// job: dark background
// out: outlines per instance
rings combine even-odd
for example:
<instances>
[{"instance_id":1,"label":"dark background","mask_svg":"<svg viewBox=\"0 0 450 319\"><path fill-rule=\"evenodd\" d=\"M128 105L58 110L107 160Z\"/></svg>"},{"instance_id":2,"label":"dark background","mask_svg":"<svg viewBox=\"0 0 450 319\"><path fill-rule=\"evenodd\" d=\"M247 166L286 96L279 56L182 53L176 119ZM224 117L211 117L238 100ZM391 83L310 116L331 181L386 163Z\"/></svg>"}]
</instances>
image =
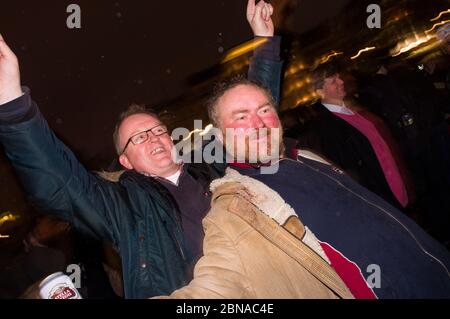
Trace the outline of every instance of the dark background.
<instances>
[{"instance_id":1,"label":"dark background","mask_svg":"<svg viewBox=\"0 0 450 319\"><path fill-rule=\"evenodd\" d=\"M158 106L188 91L190 85L185 81L191 75L214 66L229 49L251 38L252 34L245 17L246 0L142 1L108 1L104 0L76 1L47 0L43 1L2 1L0 8L0 31L18 56L21 65L22 83L31 88L33 97L37 102L52 128L90 168L106 167L114 156L111 137L118 114L132 101ZM296 2L298 6L291 11L292 28L299 33L312 29L328 18L338 13L349 0L330 1L305 0ZM81 29L69 29L66 25L66 8L71 2L81 6Z\"/></svg>"},{"instance_id":2,"label":"dark background","mask_svg":"<svg viewBox=\"0 0 450 319\"><path fill-rule=\"evenodd\" d=\"M210 90L217 73L233 66L233 63L217 68L221 59L231 50L253 37L245 17L247 0L140 1L72 0L44 0L38 1L0 0L0 32L20 59L22 83L31 89L32 95L54 131L89 169L99 170L109 168L115 157L112 136L117 116L132 102L144 103L172 115L175 124L192 128L194 118L206 118L201 100ZM307 64L331 50L344 50L348 56L375 42L393 44L418 28L430 27L429 19L450 6L448 0L272 0L275 7L274 21L278 32L283 34L289 45L283 50L286 68L300 60ZM12 235L7 239L0 239L0 267L16 252L27 229L26 225L34 213L29 205L0 146L0 214L10 211L21 215L18 221L0 226L0 233ZM379 3L382 8L382 29L369 30L366 25L367 7L371 3ZM81 29L70 29L66 26L67 6L72 3L81 6ZM290 108L297 105L284 99ZM403 11L409 14L395 20ZM293 83L297 80L293 76L289 81Z\"/></svg>"}]
</instances>

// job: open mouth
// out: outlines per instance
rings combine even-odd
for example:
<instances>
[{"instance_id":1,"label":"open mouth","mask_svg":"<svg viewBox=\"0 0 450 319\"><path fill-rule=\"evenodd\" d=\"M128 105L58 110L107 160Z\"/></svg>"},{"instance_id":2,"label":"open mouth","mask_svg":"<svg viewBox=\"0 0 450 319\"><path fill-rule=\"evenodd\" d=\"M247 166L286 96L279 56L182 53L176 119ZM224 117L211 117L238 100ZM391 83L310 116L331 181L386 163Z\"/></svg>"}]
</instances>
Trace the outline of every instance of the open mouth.
<instances>
[{"instance_id":1,"label":"open mouth","mask_svg":"<svg viewBox=\"0 0 450 319\"><path fill-rule=\"evenodd\" d=\"M151 155L156 155L164 152L165 151L163 147L158 147L156 148L151 151Z\"/></svg>"}]
</instances>

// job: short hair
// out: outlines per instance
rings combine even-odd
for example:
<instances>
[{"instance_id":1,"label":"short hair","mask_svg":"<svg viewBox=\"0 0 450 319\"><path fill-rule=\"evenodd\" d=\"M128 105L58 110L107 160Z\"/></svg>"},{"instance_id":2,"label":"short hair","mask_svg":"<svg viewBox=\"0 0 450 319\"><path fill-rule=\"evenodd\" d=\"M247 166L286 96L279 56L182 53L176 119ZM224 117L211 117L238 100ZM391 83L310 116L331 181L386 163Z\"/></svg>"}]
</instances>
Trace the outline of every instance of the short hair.
<instances>
[{"instance_id":1,"label":"short hair","mask_svg":"<svg viewBox=\"0 0 450 319\"><path fill-rule=\"evenodd\" d=\"M217 111L217 105L220 98L224 96L228 91L238 86L242 85L246 85L255 87L259 89L269 98L269 101L274 107L276 104L275 100L270 91L270 90L260 83L256 81L250 80L242 75L239 75L227 80L219 82L214 85L213 92L208 99L206 103L209 118L214 126L218 128L219 121Z\"/></svg>"},{"instance_id":2,"label":"short hair","mask_svg":"<svg viewBox=\"0 0 450 319\"><path fill-rule=\"evenodd\" d=\"M120 155L122 151L120 148L119 141L119 131L120 127L125 120L126 119L131 116L137 114L146 114L151 116L157 119L158 120L160 120L158 114L156 113L151 109L142 104L132 104L128 106L128 107L125 111L120 114L117 122L115 128L113 135L113 140L116 151L118 155Z\"/></svg>"},{"instance_id":3,"label":"short hair","mask_svg":"<svg viewBox=\"0 0 450 319\"><path fill-rule=\"evenodd\" d=\"M314 90L322 89L326 78L332 77L333 76L339 73L339 69L338 68L335 64L329 63L319 65L316 69L313 70L312 75L312 83Z\"/></svg>"}]
</instances>

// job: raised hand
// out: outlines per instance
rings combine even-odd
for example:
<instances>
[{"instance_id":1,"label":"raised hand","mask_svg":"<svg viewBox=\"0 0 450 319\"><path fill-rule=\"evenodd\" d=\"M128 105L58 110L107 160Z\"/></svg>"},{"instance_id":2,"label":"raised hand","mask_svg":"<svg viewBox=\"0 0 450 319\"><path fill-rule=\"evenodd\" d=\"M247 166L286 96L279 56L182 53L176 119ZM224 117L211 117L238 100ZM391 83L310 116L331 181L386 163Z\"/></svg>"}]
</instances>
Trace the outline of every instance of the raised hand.
<instances>
[{"instance_id":1,"label":"raised hand","mask_svg":"<svg viewBox=\"0 0 450 319\"><path fill-rule=\"evenodd\" d=\"M254 34L254 36L259 36L272 37L274 34L274 27L273 22L271 17L273 13L273 8L271 4L267 3L263 0L260 0L257 5L255 0L248 0L247 9L247 19Z\"/></svg>"},{"instance_id":2,"label":"raised hand","mask_svg":"<svg viewBox=\"0 0 450 319\"><path fill-rule=\"evenodd\" d=\"M16 56L8 46L0 34L0 105L1 105L13 100L22 95L22 92L20 82L20 74L18 60Z\"/></svg>"}]
</instances>

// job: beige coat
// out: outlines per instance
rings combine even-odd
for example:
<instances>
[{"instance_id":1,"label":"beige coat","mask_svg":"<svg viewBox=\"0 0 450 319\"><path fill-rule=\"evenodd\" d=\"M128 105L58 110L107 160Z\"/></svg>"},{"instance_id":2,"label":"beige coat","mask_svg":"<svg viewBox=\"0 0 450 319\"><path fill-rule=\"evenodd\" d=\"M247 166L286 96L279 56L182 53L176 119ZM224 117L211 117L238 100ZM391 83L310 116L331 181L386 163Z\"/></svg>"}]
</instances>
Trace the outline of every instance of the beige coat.
<instances>
[{"instance_id":1,"label":"beige coat","mask_svg":"<svg viewBox=\"0 0 450 319\"><path fill-rule=\"evenodd\" d=\"M202 223L205 230L204 255L197 263L194 272L194 278L190 284L172 293L169 298L348 298L354 298L349 290L331 267L317 240L307 227L303 226L292 208L275 192L262 183L249 177L241 175L229 168L225 177L212 183L211 188L213 192L212 208Z\"/></svg>"}]
</instances>

